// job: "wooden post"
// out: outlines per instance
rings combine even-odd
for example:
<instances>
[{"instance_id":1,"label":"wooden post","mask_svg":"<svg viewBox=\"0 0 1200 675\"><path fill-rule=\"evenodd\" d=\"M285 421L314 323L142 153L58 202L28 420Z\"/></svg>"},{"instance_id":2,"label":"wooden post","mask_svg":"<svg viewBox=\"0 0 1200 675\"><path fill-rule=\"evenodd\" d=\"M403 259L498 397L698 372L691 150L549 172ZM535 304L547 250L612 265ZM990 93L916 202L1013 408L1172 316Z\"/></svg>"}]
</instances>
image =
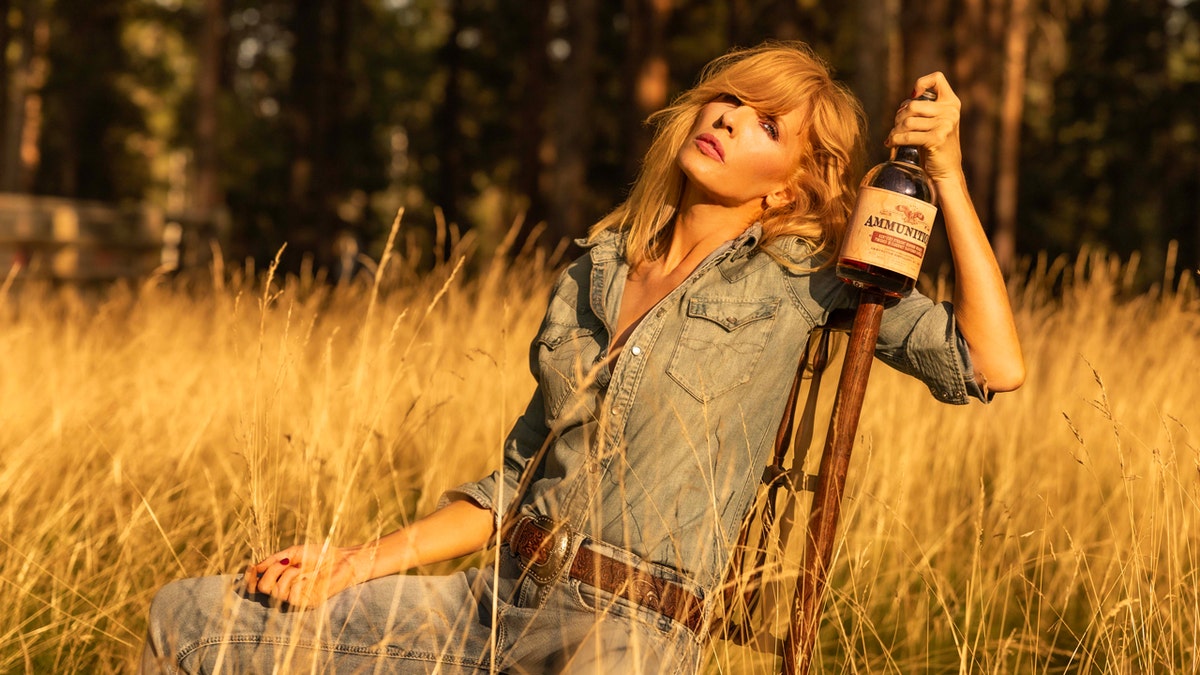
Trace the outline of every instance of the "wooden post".
<instances>
[{"instance_id":1,"label":"wooden post","mask_svg":"<svg viewBox=\"0 0 1200 675\"><path fill-rule=\"evenodd\" d=\"M823 592L834 545L847 471L879 331L884 299L880 292L866 289L862 294L851 331L820 466L817 483L810 511L806 551L794 598L788 637L785 645L783 671L787 675L807 675L819 626Z\"/></svg>"}]
</instances>

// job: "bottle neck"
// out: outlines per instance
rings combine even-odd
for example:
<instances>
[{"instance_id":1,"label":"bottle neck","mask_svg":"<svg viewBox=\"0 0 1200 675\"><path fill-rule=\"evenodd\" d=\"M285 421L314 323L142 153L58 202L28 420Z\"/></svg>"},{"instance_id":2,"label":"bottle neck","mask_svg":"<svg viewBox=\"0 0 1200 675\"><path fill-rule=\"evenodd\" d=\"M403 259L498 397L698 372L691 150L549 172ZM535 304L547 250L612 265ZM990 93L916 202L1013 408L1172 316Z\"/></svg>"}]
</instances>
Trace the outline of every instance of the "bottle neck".
<instances>
[{"instance_id":1,"label":"bottle neck","mask_svg":"<svg viewBox=\"0 0 1200 675\"><path fill-rule=\"evenodd\" d=\"M906 145L893 148L891 157L891 161L908 163L920 167L920 152L918 146L912 146Z\"/></svg>"}]
</instances>

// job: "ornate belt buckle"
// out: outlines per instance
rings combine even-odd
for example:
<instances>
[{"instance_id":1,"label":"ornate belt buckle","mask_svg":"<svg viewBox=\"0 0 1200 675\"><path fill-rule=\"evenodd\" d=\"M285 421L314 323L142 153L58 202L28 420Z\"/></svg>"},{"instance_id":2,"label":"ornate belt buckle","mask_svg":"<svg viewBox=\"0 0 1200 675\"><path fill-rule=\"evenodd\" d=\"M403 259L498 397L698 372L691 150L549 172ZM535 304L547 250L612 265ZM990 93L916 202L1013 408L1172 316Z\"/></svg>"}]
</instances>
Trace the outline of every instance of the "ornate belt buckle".
<instances>
[{"instance_id":1,"label":"ornate belt buckle","mask_svg":"<svg viewBox=\"0 0 1200 675\"><path fill-rule=\"evenodd\" d=\"M525 562L529 574L540 586L553 582L561 573L572 551L572 536L570 529L543 515L527 516L527 522L545 534L540 546ZM518 543L516 550L521 550Z\"/></svg>"}]
</instances>

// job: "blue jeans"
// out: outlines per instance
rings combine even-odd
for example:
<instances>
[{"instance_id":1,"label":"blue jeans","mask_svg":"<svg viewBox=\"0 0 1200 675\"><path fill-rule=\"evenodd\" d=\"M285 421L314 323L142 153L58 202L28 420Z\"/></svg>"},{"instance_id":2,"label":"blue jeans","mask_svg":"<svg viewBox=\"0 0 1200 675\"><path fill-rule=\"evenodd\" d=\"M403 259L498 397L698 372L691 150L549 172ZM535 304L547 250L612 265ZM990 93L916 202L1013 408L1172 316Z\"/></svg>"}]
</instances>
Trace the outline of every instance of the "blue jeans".
<instances>
[{"instance_id":1,"label":"blue jeans","mask_svg":"<svg viewBox=\"0 0 1200 675\"><path fill-rule=\"evenodd\" d=\"M316 610L287 610L261 597L246 597L235 577L212 577L178 580L163 587L152 602L148 639L142 662L142 673L473 673L494 671L513 674L572 673L695 673L702 650L699 638L679 623L566 576L542 588L521 574L519 562L505 547L501 548L498 580L491 566L442 577L392 576L371 581L341 592Z\"/></svg>"}]
</instances>

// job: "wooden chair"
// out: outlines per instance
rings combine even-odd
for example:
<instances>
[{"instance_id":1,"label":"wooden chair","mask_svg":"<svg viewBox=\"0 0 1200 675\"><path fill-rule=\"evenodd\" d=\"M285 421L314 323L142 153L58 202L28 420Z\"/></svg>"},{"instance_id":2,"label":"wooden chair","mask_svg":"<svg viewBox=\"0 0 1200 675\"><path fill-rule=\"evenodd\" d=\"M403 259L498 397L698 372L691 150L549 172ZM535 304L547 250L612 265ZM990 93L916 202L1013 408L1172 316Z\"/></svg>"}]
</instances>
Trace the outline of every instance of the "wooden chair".
<instances>
[{"instance_id":1,"label":"wooden chair","mask_svg":"<svg viewBox=\"0 0 1200 675\"><path fill-rule=\"evenodd\" d=\"M852 444L854 432L837 429L843 396L848 390L854 407L851 424L855 427L878 328L878 316L883 300L865 295L858 311L834 312L827 323L812 332L795 376L776 437L770 463L765 467L757 507L745 518L733 554L723 596L726 614L713 625L712 636L744 645L763 641L764 578L769 570L782 576L782 554L790 535L792 522L787 516L800 492L814 492L804 566L798 575L786 641L769 635L765 642L777 656L782 649L784 674L807 673L816 628L819 624L819 603L837 518L848 455L847 443ZM823 476L804 472L805 461L813 439L822 378L829 364L833 334L851 332L850 349L844 371L821 464ZM804 403L797 422L797 406L803 396ZM785 497L782 511L779 504L781 488ZM866 373L861 362L866 349ZM770 561L773 552L779 559Z\"/></svg>"}]
</instances>

